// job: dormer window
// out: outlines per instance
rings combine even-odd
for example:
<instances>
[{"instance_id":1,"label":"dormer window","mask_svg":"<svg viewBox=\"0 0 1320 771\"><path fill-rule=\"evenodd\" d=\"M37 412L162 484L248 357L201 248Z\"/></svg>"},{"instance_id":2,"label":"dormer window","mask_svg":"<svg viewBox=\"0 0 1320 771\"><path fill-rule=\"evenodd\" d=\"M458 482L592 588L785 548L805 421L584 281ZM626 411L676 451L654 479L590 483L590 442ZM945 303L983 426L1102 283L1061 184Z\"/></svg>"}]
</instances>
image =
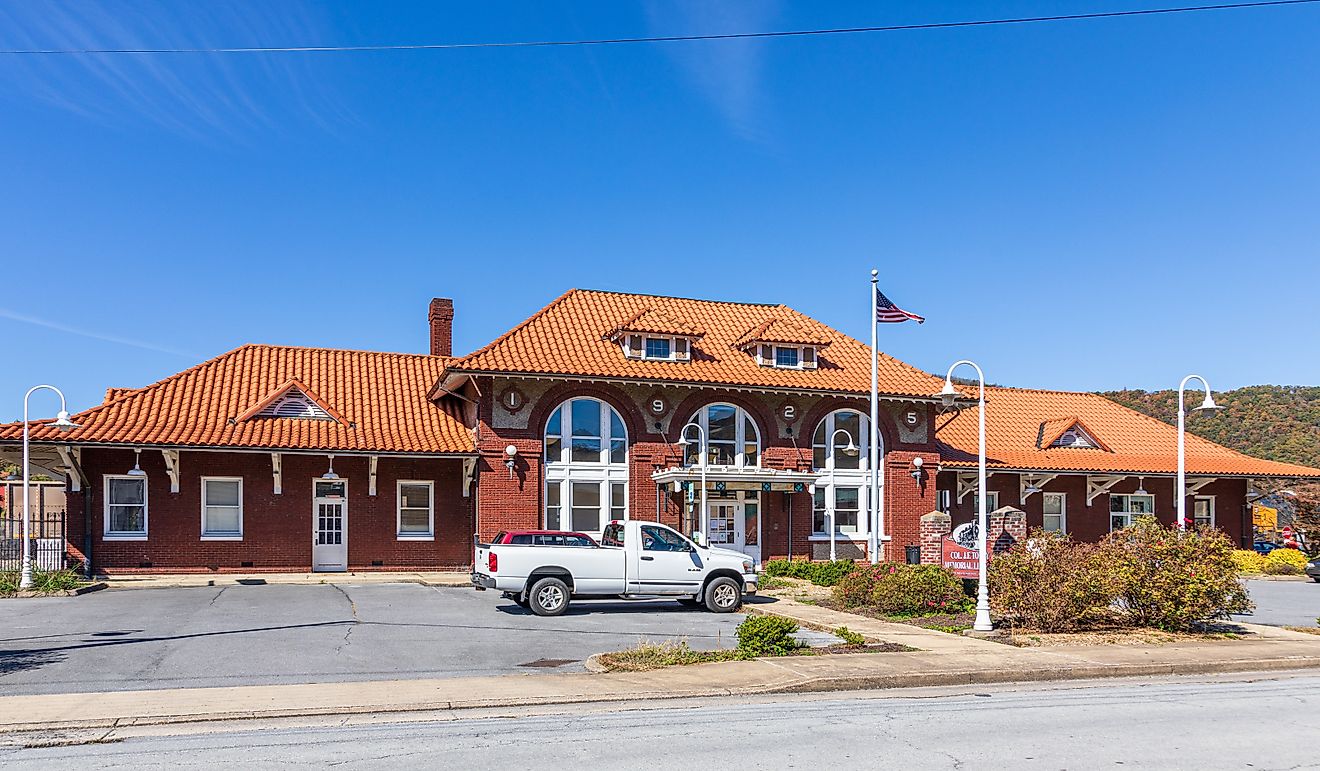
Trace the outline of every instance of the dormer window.
<instances>
[{"instance_id":1,"label":"dormer window","mask_svg":"<svg viewBox=\"0 0 1320 771\"><path fill-rule=\"evenodd\" d=\"M699 329L652 308L647 308L633 314L620 324L605 334L603 339L618 343L627 358L637 360L676 362L690 361L692 344L704 334Z\"/></svg>"},{"instance_id":2,"label":"dormer window","mask_svg":"<svg viewBox=\"0 0 1320 771\"><path fill-rule=\"evenodd\" d=\"M806 346L771 344L758 345L757 363L763 366L785 369L816 369L816 346Z\"/></svg>"},{"instance_id":3,"label":"dormer window","mask_svg":"<svg viewBox=\"0 0 1320 771\"><path fill-rule=\"evenodd\" d=\"M1037 447L1044 449L1096 449L1110 451L1108 446L1075 415L1046 421L1041 424Z\"/></svg>"},{"instance_id":4,"label":"dormer window","mask_svg":"<svg viewBox=\"0 0 1320 771\"><path fill-rule=\"evenodd\" d=\"M623 340L623 351L628 358L652 361L690 361L691 342L688 338L678 336L636 335L627 335Z\"/></svg>"}]
</instances>

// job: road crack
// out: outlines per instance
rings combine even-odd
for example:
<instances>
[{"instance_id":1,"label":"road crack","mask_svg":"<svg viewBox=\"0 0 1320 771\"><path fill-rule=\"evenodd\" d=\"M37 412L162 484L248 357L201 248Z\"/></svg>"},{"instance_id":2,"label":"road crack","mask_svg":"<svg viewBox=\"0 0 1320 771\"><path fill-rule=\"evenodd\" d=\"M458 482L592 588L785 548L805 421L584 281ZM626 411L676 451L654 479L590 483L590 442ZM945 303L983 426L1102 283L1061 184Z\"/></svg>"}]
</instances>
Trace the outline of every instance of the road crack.
<instances>
[{"instance_id":1,"label":"road crack","mask_svg":"<svg viewBox=\"0 0 1320 771\"><path fill-rule=\"evenodd\" d=\"M340 645L336 647L335 654L338 655L350 642L350 638L356 626L362 623L359 617L355 601L351 597L342 587L337 584L329 584L335 589L341 593L348 602L352 616L352 623L348 626L343 639Z\"/></svg>"}]
</instances>

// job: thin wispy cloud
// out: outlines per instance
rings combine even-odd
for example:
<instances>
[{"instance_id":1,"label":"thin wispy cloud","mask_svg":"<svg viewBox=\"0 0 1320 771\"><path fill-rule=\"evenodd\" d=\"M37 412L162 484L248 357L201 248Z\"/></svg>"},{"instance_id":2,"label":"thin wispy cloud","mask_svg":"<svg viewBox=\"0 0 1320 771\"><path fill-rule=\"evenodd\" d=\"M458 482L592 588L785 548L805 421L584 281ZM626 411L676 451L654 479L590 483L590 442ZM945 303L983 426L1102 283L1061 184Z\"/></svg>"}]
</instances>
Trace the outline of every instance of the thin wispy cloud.
<instances>
[{"instance_id":1,"label":"thin wispy cloud","mask_svg":"<svg viewBox=\"0 0 1320 771\"><path fill-rule=\"evenodd\" d=\"M147 121L187 135L238 137L251 130L277 128L292 116L328 126L347 116L304 57L244 56L82 55L53 60L41 57L6 57L0 64L0 97L38 101L111 126ZM86 2L26 2L0 5L0 44L7 48L61 48L220 45L325 40L326 33L314 7L292 0L277 3L216 0L203 3L179 3L166 0Z\"/></svg>"},{"instance_id":2,"label":"thin wispy cloud","mask_svg":"<svg viewBox=\"0 0 1320 771\"><path fill-rule=\"evenodd\" d=\"M56 322L0 308L0 318L6 319L88 339L126 346L193 359L201 358L194 353L140 340L81 329Z\"/></svg>"},{"instance_id":3,"label":"thin wispy cloud","mask_svg":"<svg viewBox=\"0 0 1320 771\"><path fill-rule=\"evenodd\" d=\"M719 112L739 136L752 141L765 142L768 136L764 120L766 101L764 81L765 59L768 49L763 40L726 40L713 43L678 43L664 48L686 73L694 85ZM656 34L717 33L742 32L771 29L780 15L780 2L735 2L717 3L704 0L679 0L675 2L647 1L646 9L651 31Z\"/></svg>"}]
</instances>

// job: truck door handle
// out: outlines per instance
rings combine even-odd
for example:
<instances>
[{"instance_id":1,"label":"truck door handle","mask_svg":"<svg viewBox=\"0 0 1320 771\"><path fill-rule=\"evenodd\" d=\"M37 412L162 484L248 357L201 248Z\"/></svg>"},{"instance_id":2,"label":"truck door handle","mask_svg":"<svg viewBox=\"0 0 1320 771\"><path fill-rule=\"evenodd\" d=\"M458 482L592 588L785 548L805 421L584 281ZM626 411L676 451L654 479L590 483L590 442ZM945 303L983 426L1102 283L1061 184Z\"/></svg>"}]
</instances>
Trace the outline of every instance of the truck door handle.
<instances>
[{"instance_id":1,"label":"truck door handle","mask_svg":"<svg viewBox=\"0 0 1320 771\"><path fill-rule=\"evenodd\" d=\"M644 555L639 558L644 561L654 561L655 558L652 556L646 556Z\"/></svg>"}]
</instances>

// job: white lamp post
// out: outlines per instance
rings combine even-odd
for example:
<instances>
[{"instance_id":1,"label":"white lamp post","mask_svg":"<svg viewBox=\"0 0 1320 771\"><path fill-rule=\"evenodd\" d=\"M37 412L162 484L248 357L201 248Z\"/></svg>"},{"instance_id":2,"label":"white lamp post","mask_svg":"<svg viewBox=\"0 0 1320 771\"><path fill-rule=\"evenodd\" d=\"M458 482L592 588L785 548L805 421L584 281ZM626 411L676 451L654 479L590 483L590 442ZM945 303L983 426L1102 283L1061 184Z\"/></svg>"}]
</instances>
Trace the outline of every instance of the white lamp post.
<instances>
[{"instance_id":1,"label":"white lamp post","mask_svg":"<svg viewBox=\"0 0 1320 771\"><path fill-rule=\"evenodd\" d=\"M837 532L835 498L835 477L836 459L834 453L836 444L835 439L841 433L849 439L846 447L842 448L842 452L850 456L858 455L859 451L850 432L842 428L834 430L830 437L830 455L829 459L830 477L830 483L827 504L827 516L829 521L830 535L830 561L836 561L836 536Z\"/></svg>"},{"instance_id":2,"label":"white lamp post","mask_svg":"<svg viewBox=\"0 0 1320 771\"><path fill-rule=\"evenodd\" d=\"M700 495L700 502L701 512L699 516L699 521L701 528L701 545L709 547L709 524L707 502L707 461L708 449L705 431L698 422L690 422L681 429L678 444L685 456L687 447L690 443L686 436L688 428L694 428L699 432Z\"/></svg>"},{"instance_id":3,"label":"white lamp post","mask_svg":"<svg viewBox=\"0 0 1320 771\"><path fill-rule=\"evenodd\" d=\"M1221 409L1212 399L1210 386L1204 377L1196 374L1190 374L1181 381L1178 391L1177 479L1175 492L1177 504L1177 513L1178 527L1180 531L1186 530L1185 428L1185 414L1184 393L1187 385L1192 379L1199 380L1205 391L1203 403L1194 409L1211 411Z\"/></svg>"},{"instance_id":4,"label":"white lamp post","mask_svg":"<svg viewBox=\"0 0 1320 771\"><path fill-rule=\"evenodd\" d=\"M59 395L61 407L52 425L62 431L68 431L78 427L71 419L66 407L65 395L57 387L42 384L33 387L26 392L23 402L22 469L23 499L23 547L20 583L20 589L30 589L33 582L33 571L31 550L30 499L29 398L35 392L42 389L48 389Z\"/></svg>"},{"instance_id":5,"label":"white lamp post","mask_svg":"<svg viewBox=\"0 0 1320 771\"><path fill-rule=\"evenodd\" d=\"M988 563L987 534L988 527L986 505L987 499L986 478L985 379L981 367L969 360L959 360L949 368L944 386L939 395L946 406L952 406L959 393L952 385L952 373L958 366L966 364L975 369L979 380L978 417L979 443L978 448L978 544L979 559L977 600L974 631L991 632L993 628L990 617L988 597L987 568Z\"/></svg>"}]
</instances>

